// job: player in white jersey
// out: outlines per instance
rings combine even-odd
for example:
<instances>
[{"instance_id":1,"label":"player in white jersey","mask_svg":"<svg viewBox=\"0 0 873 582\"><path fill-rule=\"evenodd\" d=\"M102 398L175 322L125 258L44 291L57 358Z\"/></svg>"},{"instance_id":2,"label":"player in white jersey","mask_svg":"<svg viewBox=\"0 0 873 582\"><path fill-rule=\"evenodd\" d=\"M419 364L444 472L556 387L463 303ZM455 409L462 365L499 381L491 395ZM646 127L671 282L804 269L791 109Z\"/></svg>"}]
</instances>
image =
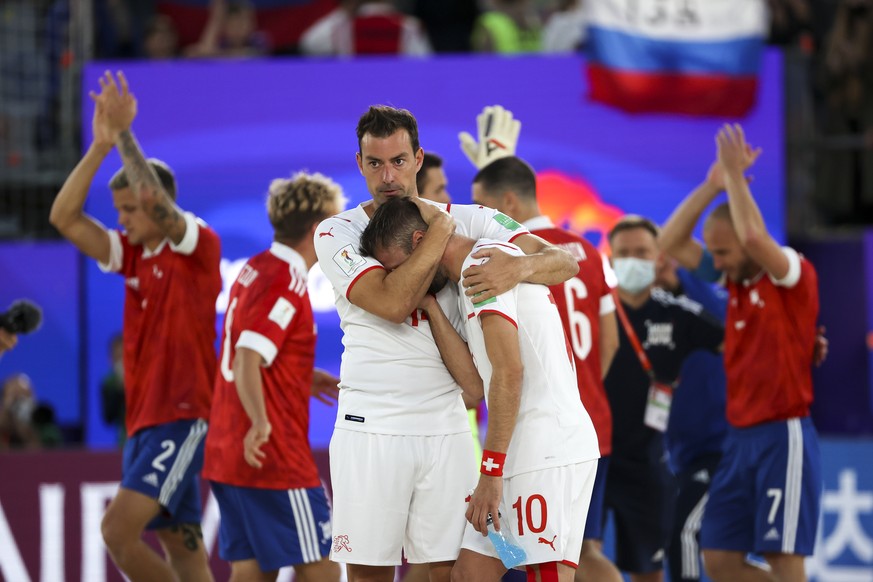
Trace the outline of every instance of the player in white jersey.
<instances>
[{"instance_id":1,"label":"player in white jersey","mask_svg":"<svg viewBox=\"0 0 873 582\"><path fill-rule=\"evenodd\" d=\"M464 319L469 348L485 386L489 417L480 479L466 512L468 522L462 550L452 578L467 581L497 581L506 571L489 539L485 538L487 516L500 514L525 553L529 575L542 580L573 580L600 451L594 427L579 398L574 368L559 314L548 287L523 282L505 293L483 300L461 294L458 304ZM428 231L417 207L407 200L392 200L380 207L361 238L363 254L376 256L389 270L401 266ZM501 241L477 240L456 232L448 241L436 278L449 278L463 290L464 272L488 259L477 258L480 250L497 248L515 256L523 253L514 245Z\"/></svg>"},{"instance_id":2,"label":"player in white jersey","mask_svg":"<svg viewBox=\"0 0 873 582\"><path fill-rule=\"evenodd\" d=\"M438 206L418 201L415 178L423 157L415 119L408 111L385 107L372 107L359 120L357 163L374 200L322 222L315 235L316 250L322 269L334 287L344 340L337 422L330 447L334 508L332 560L346 563L350 582L391 582L403 551L410 563L429 563L431 581L448 581L453 561L457 558L464 529L464 499L471 485L472 444L460 387L481 398L483 385L465 345L451 327L460 325L457 291L450 286L436 295L443 310L432 316L420 309L448 240L455 229L477 239L483 237L515 242L528 256L512 256L492 249L484 253L492 258L487 268L475 267L466 274L467 292L488 298L514 287L521 280L548 284L566 280L579 269L570 255L533 236L515 222L496 211L472 206ZM377 261L360 256L360 235L376 208L392 197L412 197L430 227L428 234L404 266L389 273Z\"/></svg>"}]
</instances>

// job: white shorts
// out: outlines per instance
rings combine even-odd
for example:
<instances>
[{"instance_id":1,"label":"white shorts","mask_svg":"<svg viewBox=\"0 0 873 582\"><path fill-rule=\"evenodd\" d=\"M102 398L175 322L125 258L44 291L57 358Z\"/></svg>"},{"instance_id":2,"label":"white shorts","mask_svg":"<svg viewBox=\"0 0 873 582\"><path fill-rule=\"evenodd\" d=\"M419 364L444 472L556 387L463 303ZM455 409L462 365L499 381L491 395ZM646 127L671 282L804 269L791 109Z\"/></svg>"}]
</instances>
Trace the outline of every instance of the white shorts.
<instances>
[{"instance_id":1,"label":"white shorts","mask_svg":"<svg viewBox=\"0 0 873 582\"><path fill-rule=\"evenodd\" d=\"M504 479L502 502L500 506L501 528L508 527L516 540L526 553L525 566L550 562L561 562L574 568L578 566L585 526L596 474L597 460L525 473ZM497 554L489 538L476 531L471 524L467 522L462 547L480 554L497 558Z\"/></svg>"},{"instance_id":2,"label":"white shorts","mask_svg":"<svg viewBox=\"0 0 873 582\"><path fill-rule=\"evenodd\" d=\"M430 563L457 560L464 531L466 503L465 499L476 480L472 438L469 432L437 436L396 436L335 429L330 444L330 466L333 491L333 544L330 558L334 561L359 565L382 566L402 564L402 551L410 563Z\"/></svg>"}]
</instances>

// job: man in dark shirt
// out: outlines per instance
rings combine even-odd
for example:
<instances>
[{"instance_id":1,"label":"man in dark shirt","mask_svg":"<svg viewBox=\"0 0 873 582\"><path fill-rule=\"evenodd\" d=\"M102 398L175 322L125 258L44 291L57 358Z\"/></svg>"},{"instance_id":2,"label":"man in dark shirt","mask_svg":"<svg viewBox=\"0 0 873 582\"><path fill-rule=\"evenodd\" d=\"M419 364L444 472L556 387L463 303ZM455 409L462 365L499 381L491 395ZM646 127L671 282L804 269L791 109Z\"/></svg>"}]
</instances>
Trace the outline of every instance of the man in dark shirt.
<instances>
[{"instance_id":1,"label":"man in dark shirt","mask_svg":"<svg viewBox=\"0 0 873 582\"><path fill-rule=\"evenodd\" d=\"M656 265L661 259L657 244L657 227L647 218L626 215L609 233L613 265L618 281L620 347L604 383L613 413L613 453L607 479L606 508L613 513L616 531L616 566L630 574L632 582L660 582L663 578L663 561L669 535L675 489L673 477L667 465L663 435L666 428L672 391L685 358L694 350L705 349L715 352L721 351L724 333L723 325L697 303L653 287Z\"/></svg>"}]
</instances>

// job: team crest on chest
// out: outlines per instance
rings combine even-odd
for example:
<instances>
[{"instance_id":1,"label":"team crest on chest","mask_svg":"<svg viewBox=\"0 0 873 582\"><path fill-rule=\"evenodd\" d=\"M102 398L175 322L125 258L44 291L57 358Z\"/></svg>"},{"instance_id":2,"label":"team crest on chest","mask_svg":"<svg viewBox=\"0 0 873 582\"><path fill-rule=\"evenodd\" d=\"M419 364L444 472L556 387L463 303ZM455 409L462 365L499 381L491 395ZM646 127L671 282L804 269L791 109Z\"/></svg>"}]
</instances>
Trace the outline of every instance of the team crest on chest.
<instances>
[{"instance_id":1,"label":"team crest on chest","mask_svg":"<svg viewBox=\"0 0 873 582\"><path fill-rule=\"evenodd\" d=\"M675 345L673 341L673 323L655 323L648 320L644 323L647 329L647 335L643 345L644 349L654 346L663 346L671 349L675 349Z\"/></svg>"}]
</instances>

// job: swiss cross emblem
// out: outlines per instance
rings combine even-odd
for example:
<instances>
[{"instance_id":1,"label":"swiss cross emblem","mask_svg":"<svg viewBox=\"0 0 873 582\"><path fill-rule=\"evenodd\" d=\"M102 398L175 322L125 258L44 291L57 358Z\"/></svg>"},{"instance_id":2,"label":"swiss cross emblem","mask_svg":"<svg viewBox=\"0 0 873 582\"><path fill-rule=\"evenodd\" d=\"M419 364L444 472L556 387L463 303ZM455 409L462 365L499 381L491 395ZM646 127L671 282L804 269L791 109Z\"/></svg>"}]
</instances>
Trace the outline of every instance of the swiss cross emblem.
<instances>
[{"instance_id":1,"label":"swiss cross emblem","mask_svg":"<svg viewBox=\"0 0 873 582\"><path fill-rule=\"evenodd\" d=\"M500 468L500 463L496 462L493 458L489 457L482 462L483 467L486 472L490 473Z\"/></svg>"}]
</instances>

